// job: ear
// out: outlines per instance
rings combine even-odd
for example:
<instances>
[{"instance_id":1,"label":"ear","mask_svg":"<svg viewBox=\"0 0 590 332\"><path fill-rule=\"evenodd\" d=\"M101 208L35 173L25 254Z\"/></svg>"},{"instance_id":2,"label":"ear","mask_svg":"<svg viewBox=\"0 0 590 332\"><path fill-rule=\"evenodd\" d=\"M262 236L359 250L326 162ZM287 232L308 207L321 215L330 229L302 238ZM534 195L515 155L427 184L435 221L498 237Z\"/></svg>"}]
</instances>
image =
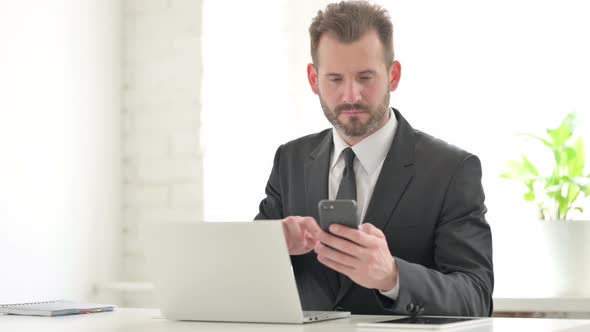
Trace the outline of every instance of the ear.
<instances>
[{"instance_id":1,"label":"ear","mask_svg":"<svg viewBox=\"0 0 590 332\"><path fill-rule=\"evenodd\" d=\"M394 61L390 68L390 75L391 79L390 84L390 91L394 91L396 90L399 83L399 81L401 77L401 65L398 61Z\"/></svg>"},{"instance_id":2,"label":"ear","mask_svg":"<svg viewBox=\"0 0 590 332\"><path fill-rule=\"evenodd\" d=\"M316 96L319 92L318 83L318 77L316 69L314 65L310 63L307 66L307 71L308 81L312 90Z\"/></svg>"}]
</instances>

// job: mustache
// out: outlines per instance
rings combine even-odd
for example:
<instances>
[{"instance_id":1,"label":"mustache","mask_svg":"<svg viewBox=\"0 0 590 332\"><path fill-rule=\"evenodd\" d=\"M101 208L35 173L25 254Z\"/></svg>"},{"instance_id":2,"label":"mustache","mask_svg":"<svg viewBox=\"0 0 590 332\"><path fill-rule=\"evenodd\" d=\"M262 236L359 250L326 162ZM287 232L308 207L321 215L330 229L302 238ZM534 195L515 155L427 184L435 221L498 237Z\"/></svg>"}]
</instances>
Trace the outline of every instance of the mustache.
<instances>
[{"instance_id":1,"label":"mustache","mask_svg":"<svg viewBox=\"0 0 590 332\"><path fill-rule=\"evenodd\" d=\"M369 109L368 105L366 105L358 103L353 103L355 104L342 104L337 106L334 111L338 115L344 111L355 110L362 110L368 113Z\"/></svg>"}]
</instances>

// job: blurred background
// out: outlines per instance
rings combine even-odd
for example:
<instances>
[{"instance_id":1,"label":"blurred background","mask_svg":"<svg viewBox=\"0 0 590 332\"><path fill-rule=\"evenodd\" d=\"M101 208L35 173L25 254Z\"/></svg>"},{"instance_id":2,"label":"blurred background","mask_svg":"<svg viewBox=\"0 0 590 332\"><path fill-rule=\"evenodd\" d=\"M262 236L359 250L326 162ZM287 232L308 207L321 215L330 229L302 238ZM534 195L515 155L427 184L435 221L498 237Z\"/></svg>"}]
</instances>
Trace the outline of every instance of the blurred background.
<instances>
[{"instance_id":1,"label":"blurred background","mask_svg":"<svg viewBox=\"0 0 590 332\"><path fill-rule=\"evenodd\" d=\"M316 97L308 87L305 66L310 62L308 28L312 18L329 1L293 0L256 1L126 0L0 0L0 303L59 298L109 302L125 306L154 306L152 287L145 269L141 225L150 221L250 221L256 215L277 146L290 140L328 127ZM520 133L544 135L547 128L557 128L566 114L577 112L577 132L585 136L588 156L590 125L590 22L586 2L573 0L513 1L391 1L374 1L388 8L394 23L395 54L402 67L402 80L390 101L413 126L481 157L489 220L493 231L497 298L590 297L590 284L581 284L565 291L558 286L563 275L589 273L590 256L587 244L566 252L566 260L577 263L573 272L551 264L554 250L548 247L539 223L536 204L524 201L525 185L501 178L508 161L526 153L542 171L551 171L553 157L547 148L514 135ZM570 218L590 221L588 199L585 212L575 211Z\"/></svg>"}]
</instances>

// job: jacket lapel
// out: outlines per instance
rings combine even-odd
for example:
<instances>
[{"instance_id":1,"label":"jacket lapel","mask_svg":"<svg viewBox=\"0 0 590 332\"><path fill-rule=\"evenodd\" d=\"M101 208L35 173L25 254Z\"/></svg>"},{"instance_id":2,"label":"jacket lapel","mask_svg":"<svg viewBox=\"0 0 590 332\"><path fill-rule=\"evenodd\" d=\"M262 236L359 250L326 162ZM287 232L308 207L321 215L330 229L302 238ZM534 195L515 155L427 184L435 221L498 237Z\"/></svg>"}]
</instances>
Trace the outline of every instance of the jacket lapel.
<instances>
[{"instance_id":1,"label":"jacket lapel","mask_svg":"<svg viewBox=\"0 0 590 332\"><path fill-rule=\"evenodd\" d=\"M384 163L370 201L364 221L371 223L378 228L383 230L387 227L393 212L411 181L414 175L415 149L415 143L414 130L398 111L394 109L394 113L398 121L398 126L390 149L384 161Z\"/></svg>"},{"instance_id":2,"label":"jacket lapel","mask_svg":"<svg viewBox=\"0 0 590 332\"><path fill-rule=\"evenodd\" d=\"M398 125L389 151L386 157L368 206L364 221L372 224L383 231L388 225L390 218L398 203L412 179L414 175L414 159L415 145L414 130L410 125L396 109L393 110L398 122ZM336 307L349 290L352 285L352 281L347 276L340 277L341 285L335 304Z\"/></svg>"},{"instance_id":3,"label":"jacket lapel","mask_svg":"<svg viewBox=\"0 0 590 332\"><path fill-rule=\"evenodd\" d=\"M330 129L325 136L314 150L313 150L305 164L304 169L304 178L306 193L306 211L317 220L319 220L318 202L323 199L328 199L328 183L329 167L332 149L333 149L332 136L332 132Z\"/></svg>"}]
</instances>

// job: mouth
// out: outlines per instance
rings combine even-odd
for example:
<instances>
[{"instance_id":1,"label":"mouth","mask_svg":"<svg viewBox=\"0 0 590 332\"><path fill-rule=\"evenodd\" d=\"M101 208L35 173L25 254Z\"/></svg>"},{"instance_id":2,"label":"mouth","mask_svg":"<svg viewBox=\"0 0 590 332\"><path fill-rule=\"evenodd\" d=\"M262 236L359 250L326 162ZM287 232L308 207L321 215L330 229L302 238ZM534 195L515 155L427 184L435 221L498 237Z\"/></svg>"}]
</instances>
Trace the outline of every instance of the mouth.
<instances>
[{"instance_id":1,"label":"mouth","mask_svg":"<svg viewBox=\"0 0 590 332\"><path fill-rule=\"evenodd\" d=\"M362 114L367 112L363 111L365 110L354 109L350 109L352 110L341 111L340 114L350 116Z\"/></svg>"}]
</instances>

